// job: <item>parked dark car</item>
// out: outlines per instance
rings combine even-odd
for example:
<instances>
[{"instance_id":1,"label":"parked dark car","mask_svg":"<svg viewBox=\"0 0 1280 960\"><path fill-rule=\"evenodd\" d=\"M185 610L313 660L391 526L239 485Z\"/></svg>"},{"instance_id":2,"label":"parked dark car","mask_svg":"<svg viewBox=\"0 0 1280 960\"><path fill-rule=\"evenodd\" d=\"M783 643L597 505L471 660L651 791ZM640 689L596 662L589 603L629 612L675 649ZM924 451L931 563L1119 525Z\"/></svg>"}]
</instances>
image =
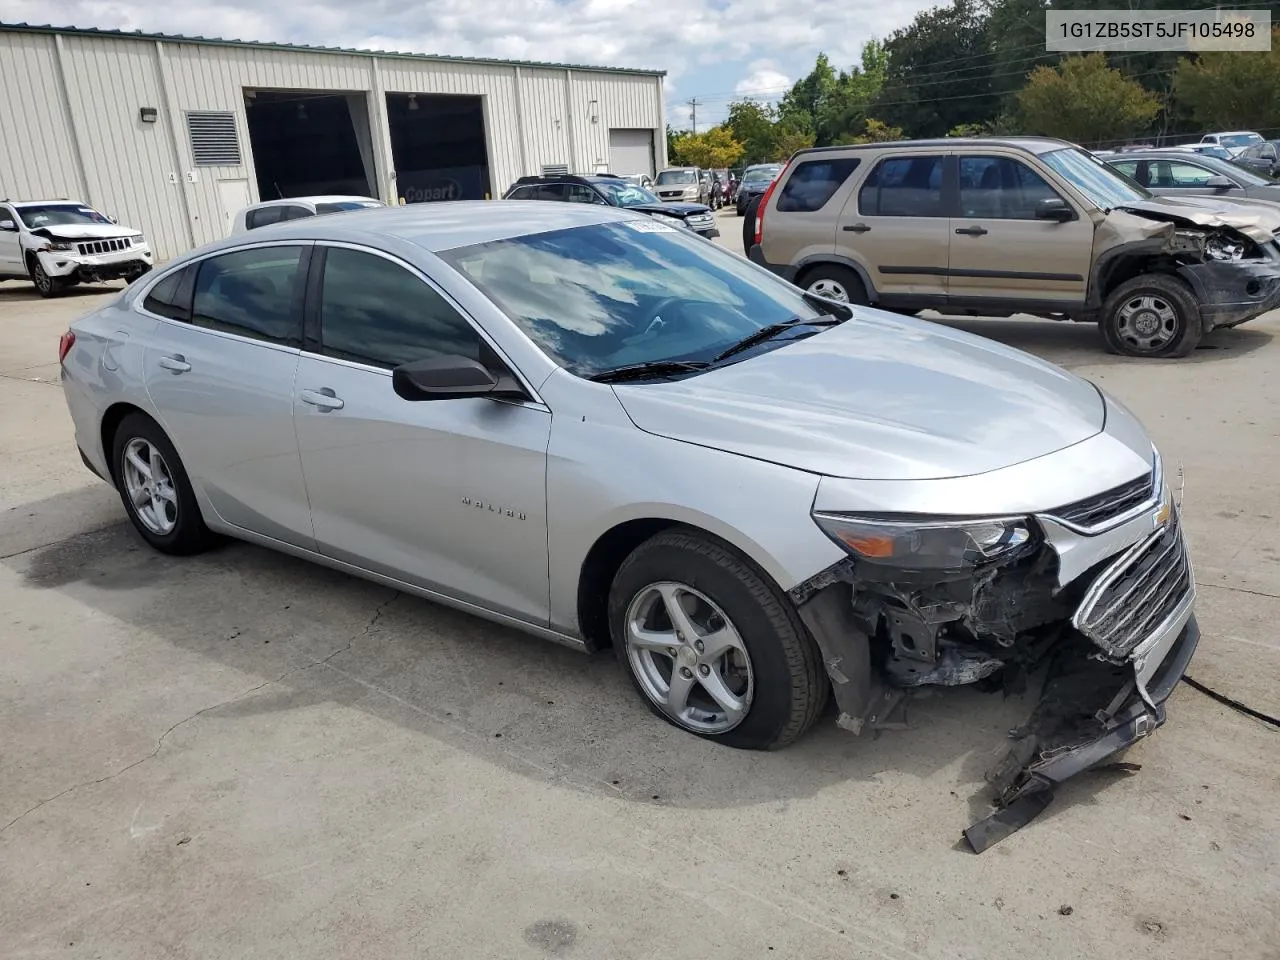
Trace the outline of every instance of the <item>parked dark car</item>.
<instances>
[{"instance_id":1,"label":"parked dark car","mask_svg":"<svg viewBox=\"0 0 1280 960\"><path fill-rule=\"evenodd\" d=\"M738 188L736 196L736 211L739 216L744 216L751 201L763 196L769 185L782 169L782 164L762 164L747 167L743 174L742 181Z\"/></svg>"},{"instance_id":2,"label":"parked dark car","mask_svg":"<svg viewBox=\"0 0 1280 960\"><path fill-rule=\"evenodd\" d=\"M1224 161L1212 156L1170 151L1150 151L1141 153L1129 153L1102 158L1111 166L1154 194L1166 196L1211 196L1227 198L1237 197L1280 202L1280 183L1239 165L1238 161Z\"/></svg>"},{"instance_id":3,"label":"parked dark car","mask_svg":"<svg viewBox=\"0 0 1280 960\"><path fill-rule=\"evenodd\" d=\"M1235 163L1265 174L1273 178L1280 174L1280 140L1267 140L1253 145L1245 149L1234 159Z\"/></svg>"},{"instance_id":4,"label":"parked dark car","mask_svg":"<svg viewBox=\"0 0 1280 960\"><path fill-rule=\"evenodd\" d=\"M651 192L621 176L599 174L587 176L526 176L516 181L502 198L508 200L538 200L602 204L634 210L660 220L679 222L701 236L710 239L720 236L711 208L703 204L662 201Z\"/></svg>"}]
</instances>

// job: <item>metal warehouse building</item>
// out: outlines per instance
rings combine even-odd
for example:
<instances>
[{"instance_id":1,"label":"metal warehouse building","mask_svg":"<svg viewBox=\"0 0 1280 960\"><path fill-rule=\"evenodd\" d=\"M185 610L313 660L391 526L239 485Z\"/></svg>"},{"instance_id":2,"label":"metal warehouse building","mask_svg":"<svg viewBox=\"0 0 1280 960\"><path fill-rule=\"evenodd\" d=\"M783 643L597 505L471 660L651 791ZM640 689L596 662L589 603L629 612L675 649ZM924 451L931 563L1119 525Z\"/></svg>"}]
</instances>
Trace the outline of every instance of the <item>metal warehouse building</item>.
<instances>
[{"instance_id":1,"label":"metal warehouse building","mask_svg":"<svg viewBox=\"0 0 1280 960\"><path fill-rule=\"evenodd\" d=\"M226 235L233 212L259 199L334 193L375 196L393 203L500 196L516 177L545 171L651 173L665 164L663 77L661 72L388 53L98 30L0 24L0 197L19 199L76 198L145 231L160 259Z\"/></svg>"}]
</instances>

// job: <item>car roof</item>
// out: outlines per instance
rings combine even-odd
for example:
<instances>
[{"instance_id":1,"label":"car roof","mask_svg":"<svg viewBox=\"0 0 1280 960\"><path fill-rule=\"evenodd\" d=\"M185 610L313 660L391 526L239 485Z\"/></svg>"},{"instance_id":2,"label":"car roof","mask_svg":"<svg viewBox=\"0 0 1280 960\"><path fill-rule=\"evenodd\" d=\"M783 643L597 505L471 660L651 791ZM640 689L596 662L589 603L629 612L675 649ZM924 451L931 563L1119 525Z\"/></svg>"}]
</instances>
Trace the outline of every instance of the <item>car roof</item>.
<instances>
[{"instance_id":1,"label":"car roof","mask_svg":"<svg viewBox=\"0 0 1280 960\"><path fill-rule=\"evenodd\" d=\"M373 197L350 195L317 195L313 196L293 197L262 201L249 205L246 209L301 203L310 203L314 204L323 203L350 202L382 202Z\"/></svg>"},{"instance_id":2,"label":"car roof","mask_svg":"<svg viewBox=\"0 0 1280 960\"><path fill-rule=\"evenodd\" d=\"M201 248L201 253L271 239L287 240L344 241L377 247L389 237L434 253L452 248L601 223L648 219L641 214L606 205L533 201L472 201L422 203L351 211L337 215L292 220L241 233Z\"/></svg>"},{"instance_id":3,"label":"car roof","mask_svg":"<svg viewBox=\"0 0 1280 960\"><path fill-rule=\"evenodd\" d=\"M795 156L829 152L840 152L892 148L921 148L950 149L958 147L981 147L1002 146L1037 154L1045 153L1064 148L1077 147L1074 143L1054 138L1025 136L1027 137L951 137L930 139L887 141L870 143L806 148L797 152Z\"/></svg>"},{"instance_id":4,"label":"car roof","mask_svg":"<svg viewBox=\"0 0 1280 960\"><path fill-rule=\"evenodd\" d=\"M86 207L90 206L82 201L65 198L56 198L58 199L38 200L27 200L23 201L9 200L4 200L16 208L21 208L33 206L41 206L53 204L61 204Z\"/></svg>"},{"instance_id":5,"label":"car roof","mask_svg":"<svg viewBox=\"0 0 1280 960\"><path fill-rule=\"evenodd\" d=\"M1205 134L1205 136L1218 136L1241 135L1259 135L1256 131L1250 130L1228 130L1226 131L1217 131Z\"/></svg>"},{"instance_id":6,"label":"car roof","mask_svg":"<svg viewBox=\"0 0 1280 960\"><path fill-rule=\"evenodd\" d=\"M1200 163L1240 169L1222 158L1196 152L1154 148L1149 150L1141 150L1115 154L1108 157L1108 161L1124 162L1144 159L1153 160L1166 159L1193 160Z\"/></svg>"}]
</instances>

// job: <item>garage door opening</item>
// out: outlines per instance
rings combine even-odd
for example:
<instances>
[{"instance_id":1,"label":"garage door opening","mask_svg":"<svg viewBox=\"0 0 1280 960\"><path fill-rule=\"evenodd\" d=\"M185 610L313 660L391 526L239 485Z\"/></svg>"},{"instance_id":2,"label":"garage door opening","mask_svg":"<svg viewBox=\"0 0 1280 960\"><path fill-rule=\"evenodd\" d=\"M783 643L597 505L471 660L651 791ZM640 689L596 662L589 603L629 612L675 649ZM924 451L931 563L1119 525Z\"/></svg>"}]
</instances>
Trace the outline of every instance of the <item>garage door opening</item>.
<instances>
[{"instance_id":1,"label":"garage door opening","mask_svg":"<svg viewBox=\"0 0 1280 960\"><path fill-rule=\"evenodd\" d=\"M469 199L486 199L491 192L482 98L478 96L390 93L386 97L398 196L408 203Z\"/></svg>"},{"instance_id":2,"label":"garage door opening","mask_svg":"<svg viewBox=\"0 0 1280 960\"><path fill-rule=\"evenodd\" d=\"M373 159L366 94L337 94L308 91L279 91L245 90L250 141L260 200L330 194L373 196Z\"/></svg>"},{"instance_id":3,"label":"garage door opening","mask_svg":"<svg viewBox=\"0 0 1280 960\"><path fill-rule=\"evenodd\" d=\"M655 168L653 142L653 129L636 129L614 128L609 130L609 166L610 172L621 175L646 175L652 178L655 174Z\"/></svg>"}]
</instances>

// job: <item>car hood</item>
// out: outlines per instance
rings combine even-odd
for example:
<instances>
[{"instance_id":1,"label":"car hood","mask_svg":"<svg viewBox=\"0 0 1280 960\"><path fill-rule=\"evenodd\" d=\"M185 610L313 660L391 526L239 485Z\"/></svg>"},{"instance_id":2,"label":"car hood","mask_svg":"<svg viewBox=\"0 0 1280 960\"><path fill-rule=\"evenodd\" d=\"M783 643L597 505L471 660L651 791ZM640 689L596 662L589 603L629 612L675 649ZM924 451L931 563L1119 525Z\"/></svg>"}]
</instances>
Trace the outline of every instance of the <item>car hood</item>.
<instances>
[{"instance_id":1,"label":"car hood","mask_svg":"<svg viewBox=\"0 0 1280 960\"><path fill-rule=\"evenodd\" d=\"M89 224L85 225L58 225L31 229L32 234L54 240L92 240L133 237L139 234L138 230L114 224Z\"/></svg>"},{"instance_id":2,"label":"car hood","mask_svg":"<svg viewBox=\"0 0 1280 960\"><path fill-rule=\"evenodd\" d=\"M853 319L819 334L678 382L615 385L615 392L634 423L645 432L829 476L860 479L913 480L975 475L1042 456L1087 439L1102 430L1105 416L1102 398L1092 385L1034 357L985 339L926 322L860 308Z\"/></svg>"},{"instance_id":3,"label":"car hood","mask_svg":"<svg viewBox=\"0 0 1280 960\"><path fill-rule=\"evenodd\" d=\"M1259 242L1269 242L1280 229L1280 207L1271 201L1244 197L1187 196L1183 197L1153 197L1147 200L1127 202L1116 208L1132 213L1191 226L1210 227L1231 227Z\"/></svg>"},{"instance_id":4,"label":"car hood","mask_svg":"<svg viewBox=\"0 0 1280 960\"><path fill-rule=\"evenodd\" d=\"M694 215L711 213L710 208L703 204L678 202L662 202L660 203L634 205L624 208L633 211L648 213L658 213L662 215L684 217Z\"/></svg>"}]
</instances>

